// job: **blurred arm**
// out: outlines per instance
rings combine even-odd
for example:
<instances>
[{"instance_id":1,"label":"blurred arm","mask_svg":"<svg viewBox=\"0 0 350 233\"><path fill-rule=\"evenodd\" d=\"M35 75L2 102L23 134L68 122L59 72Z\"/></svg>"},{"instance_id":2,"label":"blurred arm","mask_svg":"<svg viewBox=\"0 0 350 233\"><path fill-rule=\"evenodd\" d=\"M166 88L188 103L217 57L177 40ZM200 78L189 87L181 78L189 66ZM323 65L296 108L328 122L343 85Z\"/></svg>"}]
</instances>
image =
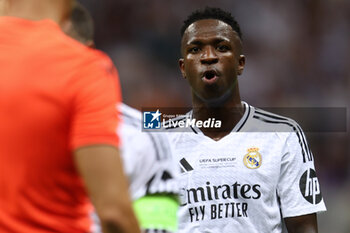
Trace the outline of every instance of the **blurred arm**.
<instances>
[{"instance_id":1,"label":"blurred arm","mask_svg":"<svg viewBox=\"0 0 350 233\"><path fill-rule=\"evenodd\" d=\"M285 218L285 223L289 233L316 233L318 232L317 225L317 215L315 214L308 214L310 215L306 215L295 217Z\"/></svg>"},{"instance_id":2,"label":"blurred arm","mask_svg":"<svg viewBox=\"0 0 350 233\"><path fill-rule=\"evenodd\" d=\"M119 154L119 152L116 148L111 146L100 145L98 146L88 146L77 149L74 154L75 156L75 163L83 179L92 202L101 221L102 228L104 233L135 233L140 232L138 224L132 209L131 202L128 191L128 185L123 173L122 164Z\"/></svg>"}]
</instances>

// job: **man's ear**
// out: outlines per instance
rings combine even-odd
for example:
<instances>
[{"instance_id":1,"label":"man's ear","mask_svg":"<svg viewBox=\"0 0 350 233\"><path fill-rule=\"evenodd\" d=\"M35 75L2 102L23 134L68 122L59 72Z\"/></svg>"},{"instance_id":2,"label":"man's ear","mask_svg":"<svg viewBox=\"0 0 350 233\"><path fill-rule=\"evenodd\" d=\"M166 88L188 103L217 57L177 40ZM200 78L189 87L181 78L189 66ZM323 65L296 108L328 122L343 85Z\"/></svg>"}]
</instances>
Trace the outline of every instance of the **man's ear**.
<instances>
[{"instance_id":1,"label":"man's ear","mask_svg":"<svg viewBox=\"0 0 350 233\"><path fill-rule=\"evenodd\" d=\"M185 71L185 67L184 60L185 59L181 58L179 60L179 67L183 77L184 78L186 79Z\"/></svg>"},{"instance_id":2,"label":"man's ear","mask_svg":"<svg viewBox=\"0 0 350 233\"><path fill-rule=\"evenodd\" d=\"M244 55L240 55L238 60L238 64L237 75L241 75L243 72L245 65L245 57Z\"/></svg>"},{"instance_id":3,"label":"man's ear","mask_svg":"<svg viewBox=\"0 0 350 233\"><path fill-rule=\"evenodd\" d=\"M61 30L66 34L71 37L72 37L73 31L73 26L72 21L67 19L68 20L63 20L60 24Z\"/></svg>"},{"instance_id":4,"label":"man's ear","mask_svg":"<svg viewBox=\"0 0 350 233\"><path fill-rule=\"evenodd\" d=\"M86 42L85 43L85 44L87 47L95 49L96 47L94 41L90 40Z\"/></svg>"}]
</instances>

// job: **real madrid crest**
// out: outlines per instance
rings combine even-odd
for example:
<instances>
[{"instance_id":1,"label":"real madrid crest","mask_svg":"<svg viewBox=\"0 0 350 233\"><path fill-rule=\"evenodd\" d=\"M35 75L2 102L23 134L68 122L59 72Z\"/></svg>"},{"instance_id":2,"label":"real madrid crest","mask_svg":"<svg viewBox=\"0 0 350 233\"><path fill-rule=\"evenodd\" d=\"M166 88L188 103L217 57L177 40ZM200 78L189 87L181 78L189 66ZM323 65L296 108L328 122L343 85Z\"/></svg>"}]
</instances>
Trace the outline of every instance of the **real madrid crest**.
<instances>
[{"instance_id":1,"label":"real madrid crest","mask_svg":"<svg viewBox=\"0 0 350 233\"><path fill-rule=\"evenodd\" d=\"M243 161L246 167L250 169L256 169L260 167L262 162L262 157L260 153L259 152L259 148L254 147L247 149L248 153L244 156Z\"/></svg>"}]
</instances>

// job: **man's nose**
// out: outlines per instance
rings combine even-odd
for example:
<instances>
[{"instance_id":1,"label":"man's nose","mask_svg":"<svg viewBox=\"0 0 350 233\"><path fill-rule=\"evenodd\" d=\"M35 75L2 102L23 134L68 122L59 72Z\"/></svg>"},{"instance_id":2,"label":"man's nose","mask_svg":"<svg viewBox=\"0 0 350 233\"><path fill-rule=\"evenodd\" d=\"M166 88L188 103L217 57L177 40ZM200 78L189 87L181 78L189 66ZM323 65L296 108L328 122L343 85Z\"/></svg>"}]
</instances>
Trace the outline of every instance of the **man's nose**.
<instances>
[{"instance_id":1,"label":"man's nose","mask_svg":"<svg viewBox=\"0 0 350 233\"><path fill-rule=\"evenodd\" d=\"M202 55L201 56L201 63L204 64L213 64L218 62L218 57L216 53L215 48L211 46L206 46L203 51Z\"/></svg>"}]
</instances>

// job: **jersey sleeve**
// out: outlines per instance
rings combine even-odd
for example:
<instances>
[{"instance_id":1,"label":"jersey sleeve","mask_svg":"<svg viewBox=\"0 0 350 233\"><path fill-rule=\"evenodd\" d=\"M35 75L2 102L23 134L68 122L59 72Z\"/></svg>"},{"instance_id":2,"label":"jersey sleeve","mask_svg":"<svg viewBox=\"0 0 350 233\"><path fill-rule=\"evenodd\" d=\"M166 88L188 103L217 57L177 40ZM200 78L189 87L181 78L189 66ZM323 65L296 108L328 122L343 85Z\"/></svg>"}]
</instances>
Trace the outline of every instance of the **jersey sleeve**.
<instances>
[{"instance_id":1,"label":"jersey sleeve","mask_svg":"<svg viewBox=\"0 0 350 233\"><path fill-rule=\"evenodd\" d=\"M71 148L76 149L83 146L98 144L105 144L115 146L119 146L119 139L116 131L119 118L117 107L121 100L121 96L117 71L112 63L103 61L100 60L81 68L70 88L75 94L73 98L71 136Z\"/></svg>"},{"instance_id":2,"label":"jersey sleeve","mask_svg":"<svg viewBox=\"0 0 350 233\"><path fill-rule=\"evenodd\" d=\"M296 124L293 132L290 132L285 142L280 169L280 176L277 188L277 194L279 198L282 214L284 218L304 215L324 211L326 211L326 209L321 192L320 185L315 171L313 155L308 146L305 136L300 127Z\"/></svg>"}]
</instances>

